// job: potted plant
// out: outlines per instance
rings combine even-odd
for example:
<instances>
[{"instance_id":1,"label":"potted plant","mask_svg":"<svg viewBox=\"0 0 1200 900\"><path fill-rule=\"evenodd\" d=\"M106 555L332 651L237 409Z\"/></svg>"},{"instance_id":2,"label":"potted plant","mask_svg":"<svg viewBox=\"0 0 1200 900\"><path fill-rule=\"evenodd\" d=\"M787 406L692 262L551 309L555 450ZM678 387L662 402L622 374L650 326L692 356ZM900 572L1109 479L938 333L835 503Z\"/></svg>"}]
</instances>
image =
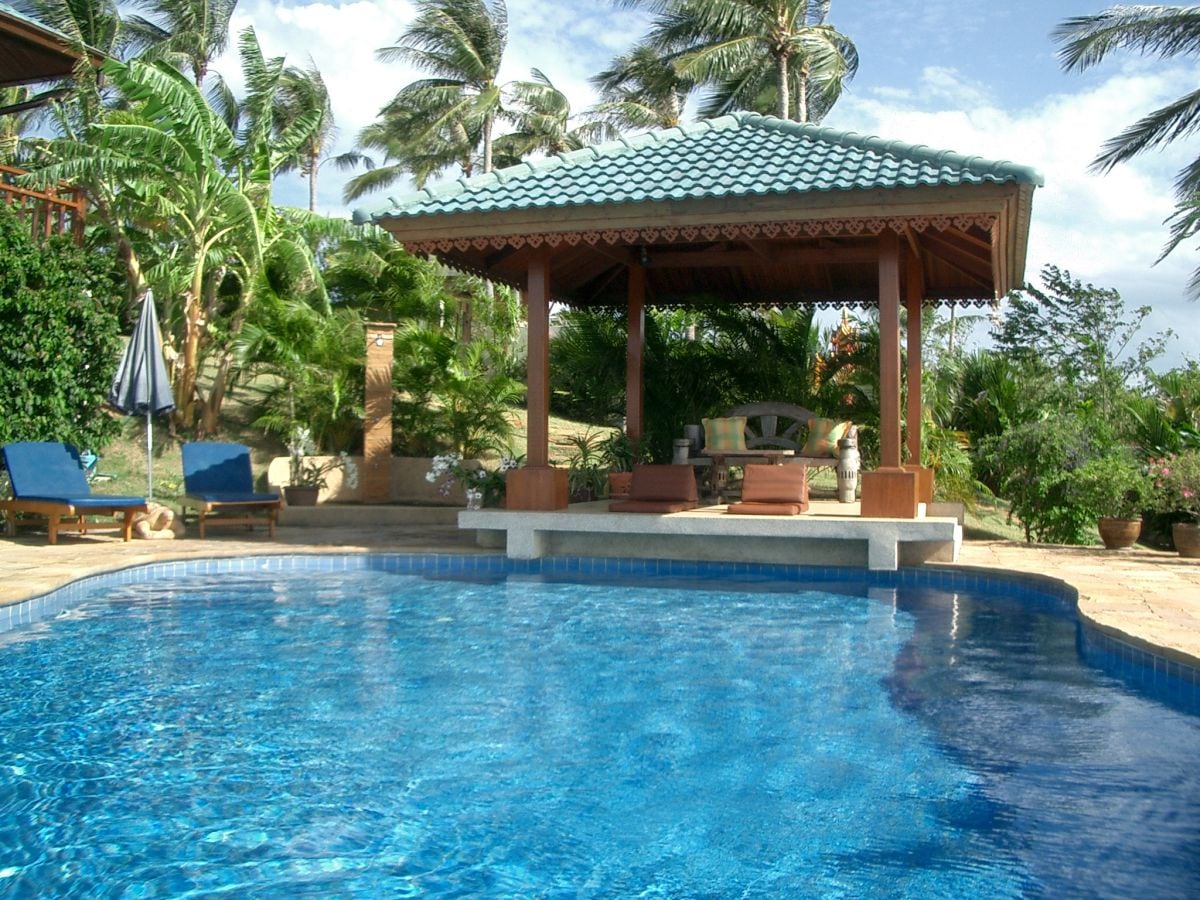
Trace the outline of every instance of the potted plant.
<instances>
[{"instance_id":1,"label":"potted plant","mask_svg":"<svg viewBox=\"0 0 1200 900\"><path fill-rule=\"evenodd\" d=\"M1074 473L1072 479L1073 491L1076 501L1095 515L1101 539L1107 549L1123 549L1133 546L1140 535L1142 526L1142 512L1147 506L1150 484L1149 479L1142 466L1127 453L1115 452L1091 460Z\"/></svg>"},{"instance_id":2,"label":"potted plant","mask_svg":"<svg viewBox=\"0 0 1200 900\"><path fill-rule=\"evenodd\" d=\"M1153 483L1156 508L1178 520L1172 525L1172 535L1176 549L1182 557L1200 558L1200 449L1189 449L1150 461L1149 473Z\"/></svg>"},{"instance_id":3,"label":"potted plant","mask_svg":"<svg viewBox=\"0 0 1200 900\"><path fill-rule=\"evenodd\" d=\"M589 430L583 434L576 434L566 438L566 443L576 448L568 460L568 488L570 499L574 502L585 502L594 500L603 495L605 485L606 473L603 460L601 435Z\"/></svg>"},{"instance_id":4,"label":"potted plant","mask_svg":"<svg viewBox=\"0 0 1200 900\"><path fill-rule=\"evenodd\" d=\"M315 450L310 429L298 425L293 431L288 447L289 453L289 482L283 489L288 506L315 506L321 489L326 486L326 476L335 469L342 469L346 474L346 483L352 488L357 485L357 468L344 450L332 459L318 460L310 458Z\"/></svg>"},{"instance_id":5,"label":"potted plant","mask_svg":"<svg viewBox=\"0 0 1200 900\"><path fill-rule=\"evenodd\" d=\"M624 430L617 430L601 441L599 446L600 456L608 471L607 479L608 495L614 498L620 498L628 495L632 480L633 465L644 461L644 445L641 439L631 438Z\"/></svg>"}]
</instances>

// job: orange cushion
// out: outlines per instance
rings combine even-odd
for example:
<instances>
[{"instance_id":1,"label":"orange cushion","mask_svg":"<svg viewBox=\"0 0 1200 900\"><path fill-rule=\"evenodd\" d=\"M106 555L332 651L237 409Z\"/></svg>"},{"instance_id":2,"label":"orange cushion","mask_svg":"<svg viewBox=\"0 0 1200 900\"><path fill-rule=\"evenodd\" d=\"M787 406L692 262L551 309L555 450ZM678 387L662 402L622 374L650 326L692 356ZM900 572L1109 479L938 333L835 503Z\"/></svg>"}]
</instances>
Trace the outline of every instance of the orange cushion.
<instances>
[{"instance_id":1,"label":"orange cushion","mask_svg":"<svg viewBox=\"0 0 1200 900\"><path fill-rule=\"evenodd\" d=\"M777 503L804 503L807 499L807 469L801 465L747 465L744 471L741 496L743 501Z\"/></svg>"},{"instance_id":2,"label":"orange cushion","mask_svg":"<svg viewBox=\"0 0 1200 900\"><path fill-rule=\"evenodd\" d=\"M807 503L777 503L755 502L742 502L729 505L726 513L743 515L747 514L764 515L798 515L807 510Z\"/></svg>"},{"instance_id":3,"label":"orange cushion","mask_svg":"<svg viewBox=\"0 0 1200 900\"><path fill-rule=\"evenodd\" d=\"M698 493L694 470L690 465L656 464L642 464L634 466L630 492L630 500L652 500L698 502Z\"/></svg>"}]
</instances>

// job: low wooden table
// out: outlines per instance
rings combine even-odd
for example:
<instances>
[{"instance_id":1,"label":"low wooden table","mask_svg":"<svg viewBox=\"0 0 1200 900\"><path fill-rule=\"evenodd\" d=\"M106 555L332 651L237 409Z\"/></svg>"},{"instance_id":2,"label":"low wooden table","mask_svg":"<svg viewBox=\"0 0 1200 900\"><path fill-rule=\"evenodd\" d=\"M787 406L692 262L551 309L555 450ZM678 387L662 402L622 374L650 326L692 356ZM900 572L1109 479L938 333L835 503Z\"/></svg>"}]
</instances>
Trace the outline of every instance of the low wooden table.
<instances>
[{"instance_id":1,"label":"low wooden table","mask_svg":"<svg viewBox=\"0 0 1200 900\"><path fill-rule=\"evenodd\" d=\"M794 456L796 452L792 449L765 448L734 451L714 451L706 449L702 451L702 455L709 457L712 461L710 476L710 487L718 505L725 502L724 494L727 488L729 466L760 461L764 461L770 464L782 464L786 458Z\"/></svg>"}]
</instances>

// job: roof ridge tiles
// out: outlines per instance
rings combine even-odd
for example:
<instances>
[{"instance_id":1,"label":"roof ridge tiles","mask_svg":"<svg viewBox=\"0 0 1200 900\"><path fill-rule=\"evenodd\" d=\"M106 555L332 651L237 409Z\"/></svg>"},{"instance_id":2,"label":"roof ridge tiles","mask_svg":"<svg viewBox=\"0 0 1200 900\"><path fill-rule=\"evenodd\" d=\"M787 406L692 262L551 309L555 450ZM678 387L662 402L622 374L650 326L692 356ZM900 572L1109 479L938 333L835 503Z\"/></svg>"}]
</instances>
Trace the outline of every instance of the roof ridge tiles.
<instances>
[{"instance_id":1,"label":"roof ridge tiles","mask_svg":"<svg viewBox=\"0 0 1200 900\"><path fill-rule=\"evenodd\" d=\"M1041 187L1044 178L1033 168L840 129L825 125L793 122L754 112L740 111L714 118L621 137L611 141L524 162L486 174L455 179L400 199L390 198L390 206L368 218L509 209L635 202L648 199L683 200L727 195L761 195L811 191L839 191L892 186L1018 182Z\"/></svg>"},{"instance_id":2,"label":"roof ridge tiles","mask_svg":"<svg viewBox=\"0 0 1200 900\"><path fill-rule=\"evenodd\" d=\"M993 160L977 155L965 155L952 150L937 150L925 144L914 144L896 139L887 139L874 135L836 129L830 126L796 122L752 112L733 113L741 123L749 126L789 132L803 137L826 139L843 146L850 146L896 156L912 158L938 165L950 164L959 166L976 174L994 174L998 169L1020 180L1026 180L1039 186L1044 184L1044 177L1035 169L1005 160Z\"/></svg>"}]
</instances>

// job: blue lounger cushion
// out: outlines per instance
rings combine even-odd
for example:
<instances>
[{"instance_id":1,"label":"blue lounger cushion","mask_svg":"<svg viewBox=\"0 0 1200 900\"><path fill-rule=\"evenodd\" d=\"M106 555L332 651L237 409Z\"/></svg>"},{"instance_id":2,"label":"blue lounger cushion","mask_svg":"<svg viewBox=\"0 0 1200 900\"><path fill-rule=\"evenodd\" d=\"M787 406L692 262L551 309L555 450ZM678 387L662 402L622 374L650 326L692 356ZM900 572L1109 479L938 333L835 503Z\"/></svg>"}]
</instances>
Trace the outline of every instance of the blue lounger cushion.
<instances>
[{"instance_id":1,"label":"blue lounger cushion","mask_svg":"<svg viewBox=\"0 0 1200 900\"><path fill-rule=\"evenodd\" d=\"M95 494L91 492L79 451L73 446L58 442L14 442L3 447L3 461L9 475L13 499L0 501L0 510L5 513L7 530L10 535L15 533L17 513L45 518L51 544L56 544L59 528L86 532L87 525L82 516L86 514L123 516L123 538L130 540L133 514L147 510L146 500L142 497ZM63 518L78 520L64 525Z\"/></svg>"},{"instance_id":2,"label":"blue lounger cushion","mask_svg":"<svg viewBox=\"0 0 1200 900\"><path fill-rule=\"evenodd\" d=\"M145 499L140 497L92 494L78 450L67 444L56 442L14 442L3 447L5 466L8 470L14 498L23 500L58 501L82 506L99 507L130 506L145 505Z\"/></svg>"},{"instance_id":3,"label":"blue lounger cushion","mask_svg":"<svg viewBox=\"0 0 1200 900\"><path fill-rule=\"evenodd\" d=\"M182 448L185 494L184 505L197 508L201 539L205 536L206 523L209 517L220 518L221 523L251 525L265 520L253 518L250 514L255 508L265 512L269 533L273 537L277 515L281 502L278 493L258 492L254 490L249 448L242 444L215 442L185 443ZM235 515L220 515L223 508Z\"/></svg>"}]
</instances>

